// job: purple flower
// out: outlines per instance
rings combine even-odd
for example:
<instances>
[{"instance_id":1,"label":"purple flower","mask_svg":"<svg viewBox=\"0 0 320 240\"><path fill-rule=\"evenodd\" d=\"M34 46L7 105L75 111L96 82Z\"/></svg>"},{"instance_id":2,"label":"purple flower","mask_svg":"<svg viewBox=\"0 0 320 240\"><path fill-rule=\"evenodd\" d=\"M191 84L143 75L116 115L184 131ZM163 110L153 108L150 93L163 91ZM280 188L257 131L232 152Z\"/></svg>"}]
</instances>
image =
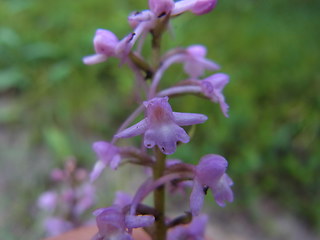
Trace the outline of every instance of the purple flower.
<instances>
[{"instance_id":1,"label":"purple flower","mask_svg":"<svg viewBox=\"0 0 320 240\"><path fill-rule=\"evenodd\" d=\"M201 215L199 216L193 217L193 219L191 223L186 225L181 225L174 228L168 232L168 240L204 240L205 231L205 227L208 221L208 217L205 215Z\"/></svg>"},{"instance_id":2,"label":"purple flower","mask_svg":"<svg viewBox=\"0 0 320 240\"><path fill-rule=\"evenodd\" d=\"M210 154L202 157L195 171L194 184L190 198L190 207L193 215L198 215L201 209L203 204L204 196L208 188L211 190L218 205L222 207L225 206L225 201L233 202L233 193L230 187L233 185L233 182L225 172L227 168L228 163L224 157L218 155Z\"/></svg>"},{"instance_id":3,"label":"purple flower","mask_svg":"<svg viewBox=\"0 0 320 240\"><path fill-rule=\"evenodd\" d=\"M183 0L181 1L177 1L173 10L172 11L172 15L178 15L184 12L189 11L197 15L202 15L210 12L216 6L217 0Z\"/></svg>"},{"instance_id":4,"label":"purple flower","mask_svg":"<svg viewBox=\"0 0 320 240\"><path fill-rule=\"evenodd\" d=\"M153 148L156 144L164 154L173 154L176 149L176 145L178 141L185 143L189 142L190 139L184 129L179 126L184 126L202 123L206 121L207 117L201 114L188 113L172 112L172 108L168 102L168 97L163 97L161 98L154 98L148 101L144 102L144 104L147 110L146 118L134 125L122 131L115 135L116 138L127 138L139 135L144 134L144 145L148 148Z\"/></svg>"},{"instance_id":5,"label":"purple flower","mask_svg":"<svg viewBox=\"0 0 320 240\"><path fill-rule=\"evenodd\" d=\"M91 173L90 177L91 181L93 181L99 176L102 171L106 166L110 166L110 168L114 170L119 166L121 159L118 148L110 143L109 142L99 141L100 142L95 142L92 147L93 149L96 153L98 160L94 167L93 171Z\"/></svg>"},{"instance_id":6,"label":"purple flower","mask_svg":"<svg viewBox=\"0 0 320 240\"><path fill-rule=\"evenodd\" d=\"M119 42L118 38L115 35L115 34L108 30L100 29L98 29L93 40L94 47L96 54L89 56L84 57L83 60L84 63L89 65L94 64L96 64L107 60L108 58L116 55L115 49Z\"/></svg>"},{"instance_id":7,"label":"purple flower","mask_svg":"<svg viewBox=\"0 0 320 240\"><path fill-rule=\"evenodd\" d=\"M229 81L229 77L227 74L221 73L216 73L218 74L214 74L203 80L201 80L201 87L204 94L206 96L212 100L214 102L218 102L223 113L227 118L228 116L228 111L229 107L227 103L225 102L225 98L222 92L225 86Z\"/></svg>"},{"instance_id":8,"label":"purple flower","mask_svg":"<svg viewBox=\"0 0 320 240\"><path fill-rule=\"evenodd\" d=\"M174 7L174 1L172 0L150 0L148 1L150 10L158 17L167 14L171 12L171 11Z\"/></svg>"},{"instance_id":9,"label":"purple flower","mask_svg":"<svg viewBox=\"0 0 320 240\"><path fill-rule=\"evenodd\" d=\"M132 236L129 233L129 229L150 226L155 221L154 217L150 215L136 216L129 215L125 215L120 207L116 206L111 206L111 207L99 209L93 212L96 217L96 221L98 229L98 233L95 235L94 240L100 240L106 239L123 240L133 240Z\"/></svg>"},{"instance_id":10,"label":"purple flower","mask_svg":"<svg viewBox=\"0 0 320 240\"><path fill-rule=\"evenodd\" d=\"M184 67L185 72L189 74L191 78L197 78L202 75L203 75L206 69L211 70L217 70L221 67L215 63L205 58L207 52L205 47L201 45L192 45L186 49L186 54L187 52L184 62L185 62Z\"/></svg>"},{"instance_id":11,"label":"purple flower","mask_svg":"<svg viewBox=\"0 0 320 240\"><path fill-rule=\"evenodd\" d=\"M125 222L125 216L119 208L115 207L110 207L96 210L93 214L96 216L96 223L98 228L98 232L93 239L96 240L103 240L106 236L110 239L121 240L131 240L133 239L129 233L128 233Z\"/></svg>"},{"instance_id":12,"label":"purple flower","mask_svg":"<svg viewBox=\"0 0 320 240\"><path fill-rule=\"evenodd\" d=\"M217 2L217 0L197 0L195 4L192 8L191 10L194 14L198 15L202 15L208 13L216 6Z\"/></svg>"}]
</instances>

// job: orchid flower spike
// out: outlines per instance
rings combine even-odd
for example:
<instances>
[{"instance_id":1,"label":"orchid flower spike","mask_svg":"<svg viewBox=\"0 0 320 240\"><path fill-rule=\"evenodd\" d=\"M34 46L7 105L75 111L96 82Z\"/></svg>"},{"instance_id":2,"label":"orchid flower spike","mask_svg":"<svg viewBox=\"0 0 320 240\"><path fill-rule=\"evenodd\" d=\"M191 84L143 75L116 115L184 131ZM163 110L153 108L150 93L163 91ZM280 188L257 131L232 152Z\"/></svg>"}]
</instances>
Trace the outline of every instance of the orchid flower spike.
<instances>
[{"instance_id":1,"label":"orchid flower spike","mask_svg":"<svg viewBox=\"0 0 320 240\"><path fill-rule=\"evenodd\" d=\"M207 224L208 220L208 216L206 215L198 215L200 216L193 217L192 221L190 224L177 226L168 232L168 240L177 240L181 239L186 240L204 240L205 238L205 228Z\"/></svg>"},{"instance_id":2,"label":"orchid flower spike","mask_svg":"<svg viewBox=\"0 0 320 240\"><path fill-rule=\"evenodd\" d=\"M93 181L97 179L101 173L103 169L107 166L111 166L109 167L114 170L119 166L121 159L120 152L119 154L119 149L115 146L108 142L100 141L93 143L92 147L96 154L98 159L91 173L90 177L91 181Z\"/></svg>"},{"instance_id":3,"label":"orchid flower spike","mask_svg":"<svg viewBox=\"0 0 320 240\"><path fill-rule=\"evenodd\" d=\"M227 103L225 102L225 98L222 92L226 84L229 83L229 77L227 74L221 73L216 73L202 80L201 81L201 86L203 94L214 102L218 102L223 113L227 118L228 116L228 111L229 107Z\"/></svg>"},{"instance_id":4,"label":"orchid flower spike","mask_svg":"<svg viewBox=\"0 0 320 240\"><path fill-rule=\"evenodd\" d=\"M150 10L158 17L169 14L171 12L175 5L173 0L150 0L148 1Z\"/></svg>"},{"instance_id":5,"label":"orchid flower spike","mask_svg":"<svg viewBox=\"0 0 320 240\"><path fill-rule=\"evenodd\" d=\"M116 56L115 50L117 45L118 45L119 41L115 34L108 30L100 29L98 29L93 40L94 47L96 54L89 56L87 56L83 58L83 62L88 65L96 64L105 61L110 57Z\"/></svg>"},{"instance_id":6,"label":"orchid flower spike","mask_svg":"<svg viewBox=\"0 0 320 240\"><path fill-rule=\"evenodd\" d=\"M96 221L98 228L98 233L94 236L93 240L102 240L106 239L121 240L133 240L132 236L129 233L129 229L150 226L155 221L154 216L148 215L136 216L128 215L124 214L123 209L116 205L106 208L98 209L93 213L96 217Z\"/></svg>"},{"instance_id":7,"label":"orchid flower spike","mask_svg":"<svg viewBox=\"0 0 320 240\"><path fill-rule=\"evenodd\" d=\"M172 11L172 15L175 16L183 13L187 11L191 11L193 13L197 15L202 15L211 12L216 5L217 4L217 0L183 0L175 2L175 3L174 9Z\"/></svg>"},{"instance_id":8,"label":"orchid flower spike","mask_svg":"<svg viewBox=\"0 0 320 240\"><path fill-rule=\"evenodd\" d=\"M168 102L168 97L162 97L160 98L154 98L148 101L145 101L144 104L147 110L146 118L134 125L122 131L115 135L116 138L127 138L139 135L144 134L144 144L146 148L151 148L157 145L162 152L167 155L172 154L176 151L176 145L178 141L185 143L189 142L190 138L181 126L193 125L205 122L208 117L202 114L188 113L172 112L172 108Z\"/></svg>"},{"instance_id":9,"label":"orchid flower spike","mask_svg":"<svg viewBox=\"0 0 320 240\"><path fill-rule=\"evenodd\" d=\"M231 179L225 172L227 168L228 164L227 160L221 156L213 154L203 156L200 161L195 170L194 185L190 197L190 205L191 211L193 215L198 215L202 207L205 193L209 187L214 196L215 200L219 206L224 207L225 205L225 201L232 202L233 200L233 193L230 187L234 184Z\"/></svg>"}]
</instances>

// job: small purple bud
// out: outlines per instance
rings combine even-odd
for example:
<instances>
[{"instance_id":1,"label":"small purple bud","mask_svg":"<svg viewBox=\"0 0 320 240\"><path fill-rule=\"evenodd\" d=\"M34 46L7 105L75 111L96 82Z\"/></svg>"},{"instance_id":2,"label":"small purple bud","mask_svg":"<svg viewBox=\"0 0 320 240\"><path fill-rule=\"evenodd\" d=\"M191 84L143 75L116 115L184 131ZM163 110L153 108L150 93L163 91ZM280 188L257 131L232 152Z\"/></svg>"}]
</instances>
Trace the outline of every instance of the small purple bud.
<instances>
[{"instance_id":1,"label":"small purple bud","mask_svg":"<svg viewBox=\"0 0 320 240\"><path fill-rule=\"evenodd\" d=\"M96 54L82 58L84 63L89 65L99 63L107 60L107 58L111 57L116 55L115 51L117 44L118 46L119 41L115 34L108 30L100 29L98 29L93 40L94 47Z\"/></svg>"},{"instance_id":2,"label":"small purple bud","mask_svg":"<svg viewBox=\"0 0 320 240\"><path fill-rule=\"evenodd\" d=\"M47 191L47 192L42 193L38 199L38 207L44 210L49 211L53 211L55 208L58 202L58 196L56 192L51 191Z\"/></svg>"},{"instance_id":3,"label":"small purple bud","mask_svg":"<svg viewBox=\"0 0 320 240\"><path fill-rule=\"evenodd\" d=\"M175 16L183 13L187 11L191 11L193 13L197 15L202 15L208 13L216 6L217 0L182 0L175 2L174 10L173 8L172 13L172 15Z\"/></svg>"},{"instance_id":4,"label":"small purple bud","mask_svg":"<svg viewBox=\"0 0 320 240\"><path fill-rule=\"evenodd\" d=\"M202 15L208 13L216 6L217 2L217 0L198 0L192 8L191 10L192 12L193 13L197 15Z\"/></svg>"},{"instance_id":5,"label":"small purple bud","mask_svg":"<svg viewBox=\"0 0 320 240\"><path fill-rule=\"evenodd\" d=\"M174 1L172 0L149 0L149 7L152 12L158 17L163 16L161 15L166 15L166 14L170 13L174 6Z\"/></svg>"},{"instance_id":6,"label":"small purple bud","mask_svg":"<svg viewBox=\"0 0 320 240\"><path fill-rule=\"evenodd\" d=\"M53 181L57 181L57 182L61 181L65 179L65 174L63 170L56 168L57 169L53 169L50 175L50 176Z\"/></svg>"}]
</instances>

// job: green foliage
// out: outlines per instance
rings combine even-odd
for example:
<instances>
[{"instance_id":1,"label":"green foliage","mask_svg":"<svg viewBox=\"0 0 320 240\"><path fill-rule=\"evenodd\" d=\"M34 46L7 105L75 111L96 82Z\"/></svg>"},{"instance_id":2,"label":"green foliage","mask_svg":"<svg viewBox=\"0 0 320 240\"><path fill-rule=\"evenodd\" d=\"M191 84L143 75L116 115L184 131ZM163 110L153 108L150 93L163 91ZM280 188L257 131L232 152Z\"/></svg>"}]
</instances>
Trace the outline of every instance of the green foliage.
<instances>
[{"instance_id":1,"label":"green foliage","mask_svg":"<svg viewBox=\"0 0 320 240\"><path fill-rule=\"evenodd\" d=\"M222 71L231 75L231 83L225 88L226 100L230 105L230 119L225 119L216 105L191 97L185 101L173 100L173 106L179 105L181 111L208 113L210 120L202 126L198 126L190 144L181 146L177 154L188 162L197 162L201 152L223 154L230 162L230 174L235 181L236 203L242 206L258 195L267 196L314 225L320 227L319 186L320 156L319 145L320 130L319 119L320 99L319 48L320 34L319 3L315 1L278 0L266 1L249 0L237 1L226 0L219 2L215 11L210 14L198 17L188 13L174 20L172 26L175 37L166 36L165 48L178 45L185 46L196 43L208 45L208 56L222 65ZM121 122L135 107L131 90L133 75L129 72L119 68L117 60L111 59L106 63L93 66L83 66L81 57L93 53L91 42L96 28L110 29L122 38L130 29L125 20L130 11L147 8L146 1L121 1L81 0L75 1L5 0L0 2L0 35L0 99L10 99L10 107L0 108L0 124L16 125L21 124L32 129L34 143L45 142L58 161L71 154L76 155L86 166L92 166L94 161L90 148L92 140L98 138L109 139ZM176 75L176 71L170 70L165 76L167 81L174 81L183 78L184 74Z\"/></svg>"}]
</instances>

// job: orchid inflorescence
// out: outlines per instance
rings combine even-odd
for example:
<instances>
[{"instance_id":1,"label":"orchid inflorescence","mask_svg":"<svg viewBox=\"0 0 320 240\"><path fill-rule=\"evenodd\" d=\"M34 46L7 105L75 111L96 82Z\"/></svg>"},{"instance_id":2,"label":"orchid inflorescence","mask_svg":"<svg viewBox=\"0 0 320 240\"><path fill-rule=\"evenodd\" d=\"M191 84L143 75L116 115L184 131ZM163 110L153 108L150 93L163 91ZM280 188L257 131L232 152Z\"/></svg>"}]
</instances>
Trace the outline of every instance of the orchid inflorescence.
<instances>
[{"instance_id":1,"label":"orchid inflorescence","mask_svg":"<svg viewBox=\"0 0 320 240\"><path fill-rule=\"evenodd\" d=\"M195 113L174 112L169 102L170 98L191 94L203 97L219 104L223 115L228 118L228 105L222 92L229 79L228 75L224 73L215 73L202 79L205 71L216 71L220 68L218 64L206 58L206 48L201 45L194 45L184 48L174 48L161 56L161 37L170 24L170 20L186 12L190 12L196 15L208 14L216 5L217 0L149 0L149 9L131 13L128 18L129 25L134 29L120 41L113 32L103 29L97 29L93 41L95 54L83 58L84 63L90 65L106 61L110 57L120 58L121 65L125 64L134 72L140 92L140 100L137 108L123 123L110 141L100 141L93 143L93 149L96 153L98 159L91 173L91 181L95 181L106 167L115 170L124 163L136 164L152 169L152 175L139 188L134 196L123 193L118 193L113 205L105 208L98 209L94 212L99 232L95 235L94 240L118 239L127 240L132 239L132 229L140 227L145 228L152 238L157 240L174 239L204 239L204 226L207 221L207 216L200 214L206 193L210 189L218 206L225 206L225 202L233 202L232 180L226 173L228 162L224 157L214 154L208 154L202 157L197 165L188 164L179 159L166 159L167 156L176 152L177 143L188 143L191 139L183 127L204 123L208 118L205 114ZM166 217L164 204L165 186L170 186L171 190L183 189L191 185L189 181L193 181L190 197L190 211L174 219ZM159 84L166 70L175 63L182 63L186 78L165 89L160 89ZM143 143L140 147L130 146L124 146L117 144L120 139L133 137L143 135ZM151 34L152 42L151 61L141 53L147 34ZM154 195L154 206L147 206L142 202L152 191ZM143 113L145 117L133 125L133 122Z\"/></svg>"}]
</instances>

